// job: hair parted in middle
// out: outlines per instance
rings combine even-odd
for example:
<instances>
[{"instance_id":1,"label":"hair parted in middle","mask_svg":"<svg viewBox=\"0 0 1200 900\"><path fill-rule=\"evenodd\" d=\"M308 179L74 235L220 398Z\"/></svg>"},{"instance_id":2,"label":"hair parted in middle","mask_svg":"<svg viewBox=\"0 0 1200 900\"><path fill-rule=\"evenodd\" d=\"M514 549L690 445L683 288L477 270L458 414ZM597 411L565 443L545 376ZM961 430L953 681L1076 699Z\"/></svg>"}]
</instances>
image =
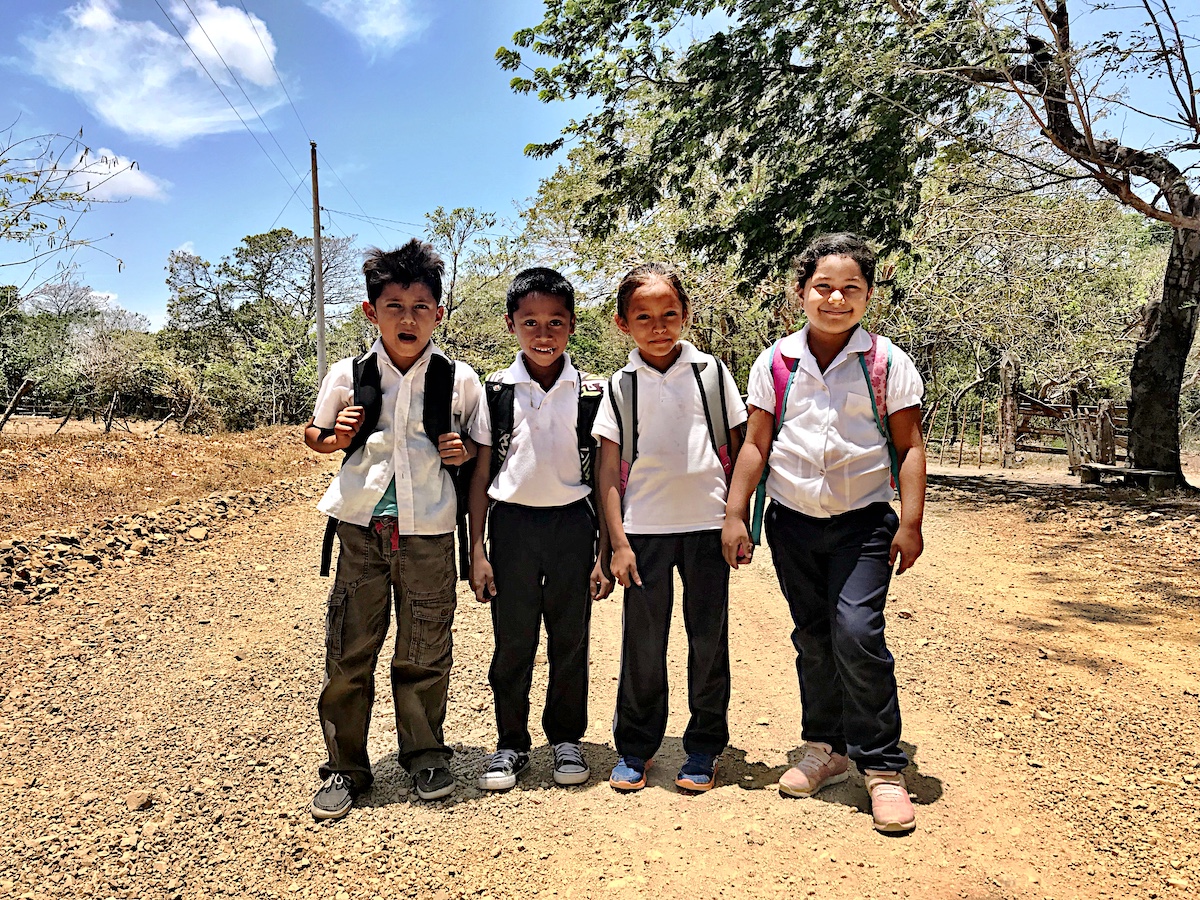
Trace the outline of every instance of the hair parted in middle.
<instances>
[{"instance_id":1,"label":"hair parted in middle","mask_svg":"<svg viewBox=\"0 0 1200 900\"><path fill-rule=\"evenodd\" d=\"M516 275L508 289L506 297L506 311L509 318L517 311L521 299L530 293L541 293L561 298L568 312L573 316L575 311L575 292L569 281L558 271L545 267L532 267L523 270Z\"/></svg>"},{"instance_id":2,"label":"hair parted in middle","mask_svg":"<svg viewBox=\"0 0 1200 900\"><path fill-rule=\"evenodd\" d=\"M673 289L680 301L684 314L688 312L690 301L678 271L665 263L651 262L638 265L629 271L622 279L617 289L617 315L623 319L627 318L628 302L637 289L656 279L664 281Z\"/></svg>"},{"instance_id":3,"label":"hair parted in middle","mask_svg":"<svg viewBox=\"0 0 1200 900\"><path fill-rule=\"evenodd\" d=\"M401 247L386 252L378 248L367 250L362 268L365 277L368 299L373 305L389 283L395 283L405 287L415 284L424 284L430 291L434 299L440 305L442 297L442 276L444 272L444 262L431 244L413 238Z\"/></svg>"},{"instance_id":4,"label":"hair parted in middle","mask_svg":"<svg viewBox=\"0 0 1200 900\"><path fill-rule=\"evenodd\" d=\"M862 237L850 232L822 234L815 239L792 261L792 272L791 287L801 294L807 282L812 276L820 260L828 256L846 256L857 263L869 290L874 287L877 261L876 253Z\"/></svg>"}]
</instances>

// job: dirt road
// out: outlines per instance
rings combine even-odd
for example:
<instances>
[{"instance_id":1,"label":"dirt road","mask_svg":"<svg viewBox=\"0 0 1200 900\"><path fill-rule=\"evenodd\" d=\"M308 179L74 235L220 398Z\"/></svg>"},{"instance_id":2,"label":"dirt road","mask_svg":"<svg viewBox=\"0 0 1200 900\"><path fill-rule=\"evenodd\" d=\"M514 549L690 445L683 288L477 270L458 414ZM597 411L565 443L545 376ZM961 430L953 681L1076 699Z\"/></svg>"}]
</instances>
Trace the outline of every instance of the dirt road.
<instances>
[{"instance_id":1,"label":"dirt road","mask_svg":"<svg viewBox=\"0 0 1200 900\"><path fill-rule=\"evenodd\" d=\"M569 790L552 785L545 746L515 791L481 796L472 781L494 738L486 669L492 643L487 612L461 590L447 739L456 743L457 794L447 803L421 803L398 766L384 656L371 741L377 784L345 821L317 825L307 811L323 749L314 714L322 661L324 581L316 575L321 519L312 507L323 477L309 475L266 490L272 499L219 507L197 537L181 525L179 539L39 595L1 587L0 753L3 757L0 896L145 897L548 897L764 898L785 897L1057 898L1193 896L1200 879L1200 663L1196 618L1200 608L1200 504L1038 485L1016 488L988 478L940 478L931 489L926 556L895 584L888 631L898 670L919 829L908 838L883 837L872 830L860 776L811 800L784 800L773 787L797 747L800 719L788 617L765 555L733 578L731 745L716 790L695 797L678 794L670 782L682 755L685 644L678 610L671 643L672 720L645 792L621 797L607 787L621 609L619 600L596 605L593 629L589 784ZM544 656L539 656L534 698L546 689Z\"/></svg>"}]
</instances>

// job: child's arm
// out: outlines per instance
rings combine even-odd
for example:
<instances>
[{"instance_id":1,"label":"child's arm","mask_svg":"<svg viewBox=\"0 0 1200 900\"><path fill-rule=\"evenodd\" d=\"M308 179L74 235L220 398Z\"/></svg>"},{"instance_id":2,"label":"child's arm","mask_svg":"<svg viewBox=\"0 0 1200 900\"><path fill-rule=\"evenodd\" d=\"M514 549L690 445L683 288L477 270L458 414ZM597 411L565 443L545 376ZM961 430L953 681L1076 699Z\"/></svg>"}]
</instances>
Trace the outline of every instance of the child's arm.
<instances>
[{"instance_id":1,"label":"child's arm","mask_svg":"<svg viewBox=\"0 0 1200 900\"><path fill-rule=\"evenodd\" d=\"M470 583L478 602L489 602L496 594L493 570L487 557L484 542L484 532L489 503L487 493L490 471L491 446L479 445L475 468L469 485L468 504L469 531L471 552Z\"/></svg>"},{"instance_id":2,"label":"child's arm","mask_svg":"<svg viewBox=\"0 0 1200 900\"><path fill-rule=\"evenodd\" d=\"M754 544L750 539L747 526L751 498L758 484L769 454L774 432L774 416L771 412L750 405L746 439L737 456L728 492L726 511L722 534L723 556L732 568L752 562Z\"/></svg>"},{"instance_id":3,"label":"child's arm","mask_svg":"<svg viewBox=\"0 0 1200 900\"><path fill-rule=\"evenodd\" d=\"M920 406L913 406L888 415L888 424L899 462L899 490L901 501L900 526L891 545L889 563L894 566L898 557L901 563L896 571L897 576L910 568L923 551L922 527L926 488L926 461L921 424Z\"/></svg>"},{"instance_id":4,"label":"child's arm","mask_svg":"<svg viewBox=\"0 0 1200 900\"><path fill-rule=\"evenodd\" d=\"M593 492L593 501L597 512L598 526L598 555L590 577L591 595L593 600L603 600L611 594L615 583L610 570L611 549L608 526L602 503L602 496L599 485L599 477Z\"/></svg>"},{"instance_id":5,"label":"child's arm","mask_svg":"<svg viewBox=\"0 0 1200 900\"><path fill-rule=\"evenodd\" d=\"M600 468L598 474L602 511L607 523L611 551L611 574L624 588L635 584L641 588L642 584L636 565L636 559L623 528L622 504L619 487L621 456L621 446L607 438L601 438Z\"/></svg>"},{"instance_id":6,"label":"child's arm","mask_svg":"<svg viewBox=\"0 0 1200 900\"><path fill-rule=\"evenodd\" d=\"M309 448L320 453L331 453L348 447L361 426L365 409L361 406L347 406L338 413L334 427L330 429L317 427L311 419L304 431L304 441Z\"/></svg>"}]
</instances>

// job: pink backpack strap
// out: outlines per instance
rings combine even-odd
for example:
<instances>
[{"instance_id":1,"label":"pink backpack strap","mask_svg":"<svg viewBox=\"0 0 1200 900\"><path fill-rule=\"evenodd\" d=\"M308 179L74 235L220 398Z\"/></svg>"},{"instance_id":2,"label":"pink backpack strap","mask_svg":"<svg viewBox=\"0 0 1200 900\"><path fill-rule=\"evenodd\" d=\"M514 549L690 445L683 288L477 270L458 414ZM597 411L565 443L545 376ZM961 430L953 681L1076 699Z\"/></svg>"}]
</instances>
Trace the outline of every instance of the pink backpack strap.
<instances>
[{"instance_id":1,"label":"pink backpack strap","mask_svg":"<svg viewBox=\"0 0 1200 900\"><path fill-rule=\"evenodd\" d=\"M871 347L864 355L868 378L874 399L878 422L886 423L888 415L887 406L887 378L890 365L890 347L881 348L885 351L880 353L880 340L887 340L873 333L869 333L871 341Z\"/></svg>"},{"instance_id":2,"label":"pink backpack strap","mask_svg":"<svg viewBox=\"0 0 1200 900\"><path fill-rule=\"evenodd\" d=\"M781 425L790 379L799 361L786 356L781 352L781 339L776 341L772 349L771 368L775 399L775 429L777 434Z\"/></svg>"}]
</instances>

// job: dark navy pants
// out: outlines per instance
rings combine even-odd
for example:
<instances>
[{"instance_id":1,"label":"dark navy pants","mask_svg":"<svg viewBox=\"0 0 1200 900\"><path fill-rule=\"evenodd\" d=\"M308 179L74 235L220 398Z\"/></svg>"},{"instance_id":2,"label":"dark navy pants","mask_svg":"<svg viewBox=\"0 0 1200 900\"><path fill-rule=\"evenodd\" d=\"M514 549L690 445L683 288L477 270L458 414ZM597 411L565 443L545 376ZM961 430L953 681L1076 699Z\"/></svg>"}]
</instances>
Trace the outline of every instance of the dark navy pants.
<instances>
[{"instance_id":1,"label":"dark navy pants","mask_svg":"<svg viewBox=\"0 0 1200 900\"><path fill-rule=\"evenodd\" d=\"M728 743L727 713L730 695L730 677L728 643L728 588L730 571L722 556L719 530L667 535L628 535L643 585L627 588L624 595L621 666L613 736L618 754L650 760L661 746L668 720L667 649L673 602L673 569L677 567L683 587L682 611L688 640L688 699L691 716L683 737L684 752L720 754Z\"/></svg>"},{"instance_id":2,"label":"dark navy pants","mask_svg":"<svg viewBox=\"0 0 1200 900\"><path fill-rule=\"evenodd\" d=\"M596 519L586 500L563 507L538 508L495 502L489 516L490 555L498 595L490 602L496 647L488 674L495 702L499 749L528 751L532 745L528 725L532 679L541 626L545 622L549 673L542 725L550 744L580 741L586 730L589 658L589 627L592 604L589 581L595 559Z\"/></svg>"},{"instance_id":3,"label":"dark navy pants","mask_svg":"<svg viewBox=\"0 0 1200 900\"><path fill-rule=\"evenodd\" d=\"M801 694L803 740L828 743L835 753L846 754L862 769L900 771L909 763L900 747L901 723L893 658L885 643L884 607L891 574L888 556L900 520L888 504L880 503L822 520L804 515L773 501L766 514L766 531L781 589L788 602L795 627L792 634Z\"/></svg>"}]
</instances>

